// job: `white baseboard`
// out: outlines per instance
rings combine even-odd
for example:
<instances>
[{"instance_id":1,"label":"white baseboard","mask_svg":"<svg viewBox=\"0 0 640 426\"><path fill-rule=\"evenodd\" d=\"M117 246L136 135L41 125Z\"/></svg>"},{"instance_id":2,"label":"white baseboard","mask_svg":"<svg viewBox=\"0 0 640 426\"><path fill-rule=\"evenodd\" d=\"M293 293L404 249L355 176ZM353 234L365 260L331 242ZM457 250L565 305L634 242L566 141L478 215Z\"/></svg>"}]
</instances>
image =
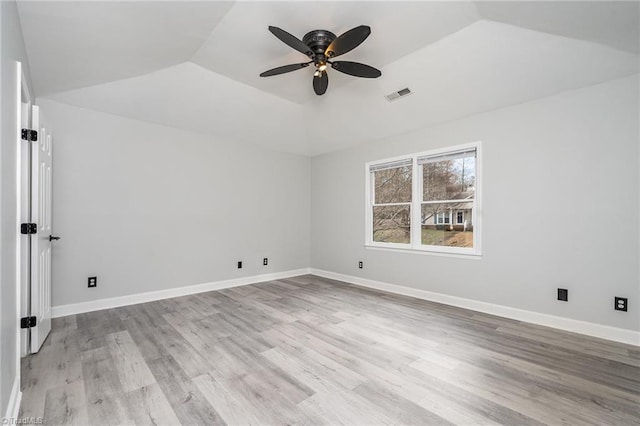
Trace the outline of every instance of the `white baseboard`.
<instances>
[{"instance_id":1,"label":"white baseboard","mask_svg":"<svg viewBox=\"0 0 640 426\"><path fill-rule=\"evenodd\" d=\"M435 302L463 308L494 315L582 334L632 345L640 346L640 333L632 330L617 328L584 321L577 320L525 310L433 292L347 275L311 268L309 273L322 277L342 281L361 286Z\"/></svg>"},{"instance_id":2,"label":"white baseboard","mask_svg":"<svg viewBox=\"0 0 640 426\"><path fill-rule=\"evenodd\" d=\"M4 417L6 419L14 419L18 417L19 413L20 406L22 394L20 390L20 372L18 371L15 378ZM1 424L5 424L4 422Z\"/></svg>"},{"instance_id":3,"label":"white baseboard","mask_svg":"<svg viewBox=\"0 0 640 426\"><path fill-rule=\"evenodd\" d=\"M310 273L308 268L299 269L268 274L257 275L246 277L235 278L227 280L180 287L156 291L91 301L52 307L52 317L54 318L77 314L153 301L211 291L258 283L268 281L287 278Z\"/></svg>"},{"instance_id":4,"label":"white baseboard","mask_svg":"<svg viewBox=\"0 0 640 426\"><path fill-rule=\"evenodd\" d=\"M559 329L632 345L640 346L640 333L632 330L624 329L583 321L530 311L413 288L312 268L304 268L295 270L239 278L137 294L52 307L52 318L130 305L239 286L309 274L345 282L361 286L472 310L489 314ZM18 388L18 407L20 394Z\"/></svg>"}]
</instances>

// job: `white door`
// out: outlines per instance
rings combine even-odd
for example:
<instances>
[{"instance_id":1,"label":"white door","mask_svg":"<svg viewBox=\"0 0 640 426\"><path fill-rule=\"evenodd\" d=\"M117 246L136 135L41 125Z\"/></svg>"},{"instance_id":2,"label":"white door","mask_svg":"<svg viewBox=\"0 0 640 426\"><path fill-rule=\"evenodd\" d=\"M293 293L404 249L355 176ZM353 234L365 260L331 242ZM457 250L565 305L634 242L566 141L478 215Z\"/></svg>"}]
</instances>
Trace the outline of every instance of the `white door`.
<instances>
[{"instance_id":1,"label":"white door","mask_svg":"<svg viewBox=\"0 0 640 426\"><path fill-rule=\"evenodd\" d=\"M44 126L38 106L33 106L32 113L32 128L38 131L38 137L37 142L32 142L31 173L31 222L37 224L37 233L31 236L31 316L36 317L36 325L31 328L31 352L36 353L40 349L51 329L51 276L52 220L52 138Z\"/></svg>"}]
</instances>

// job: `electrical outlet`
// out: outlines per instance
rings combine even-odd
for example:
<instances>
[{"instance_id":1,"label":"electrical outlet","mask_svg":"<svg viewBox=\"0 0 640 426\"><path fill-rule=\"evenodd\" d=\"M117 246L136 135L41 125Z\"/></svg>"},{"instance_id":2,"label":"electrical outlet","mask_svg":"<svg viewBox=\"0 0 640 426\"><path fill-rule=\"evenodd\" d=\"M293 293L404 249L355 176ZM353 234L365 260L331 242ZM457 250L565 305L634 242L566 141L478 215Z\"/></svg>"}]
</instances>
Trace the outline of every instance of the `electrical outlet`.
<instances>
[{"instance_id":1,"label":"electrical outlet","mask_svg":"<svg viewBox=\"0 0 640 426\"><path fill-rule=\"evenodd\" d=\"M564 289L558 288L557 291L557 300L562 301L568 301L568 289Z\"/></svg>"},{"instance_id":2,"label":"electrical outlet","mask_svg":"<svg viewBox=\"0 0 640 426\"><path fill-rule=\"evenodd\" d=\"M614 302L614 309L620 311L624 311L625 313L628 309L628 299L626 298L619 297L615 297Z\"/></svg>"},{"instance_id":3,"label":"electrical outlet","mask_svg":"<svg viewBox=\"0 0 640 426\"><path fill-rule=\"evenodd\" d=\"M238 261L237 264L237 268L240 269L242 268L242 261Z\"/></svg>"},{"instance_id":4,"label":"electrical outlet","mask_svg":"<svg viewBox=\"0 0 640 426\"><path fill-rule=\"evenodd\" d=\"M358 262L358 267L359 269L363 269L363 262L361 261Z\"/></svg>"},{"instance_id":5,"label":"electrical outlet","mask_svg":"<svg viewBox=\"0 0 640 426\"><path fill-rule=\"evenodd\" d=\"M263 265L266 266L268 265L268 258L263 258Z\"/></svg>"},{"instance_id":6,"label":"electrical outlet","mask_svg":"<svg viewBox=\"0 0 640 426\"><path fill-rule=\"evenodd\" d=\"M97 277L89 277L88 280L88 288L92 288L97 287Z\"/></svg>"}]
</instances>

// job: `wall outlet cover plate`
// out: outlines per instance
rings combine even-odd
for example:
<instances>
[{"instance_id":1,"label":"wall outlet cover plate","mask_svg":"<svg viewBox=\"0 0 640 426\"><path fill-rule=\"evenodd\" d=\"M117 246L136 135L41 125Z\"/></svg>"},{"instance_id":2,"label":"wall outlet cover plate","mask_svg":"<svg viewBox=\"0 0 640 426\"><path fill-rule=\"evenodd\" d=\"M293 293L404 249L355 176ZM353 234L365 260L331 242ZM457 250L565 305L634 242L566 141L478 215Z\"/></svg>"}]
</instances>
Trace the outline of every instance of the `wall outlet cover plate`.
<instances>
[{"instance_id":1,"label":"wall outlet cover plate","mask_svg":"<svg viewBox=\"0 0 640 426\"><path fill-rule=\"evenodd\" d=\"M568 289L564 289L558 288L557 291L557 300L562 301L568 301Z\"/></svg>"},{"instance_id":2,"label":"wall outlet cover plate","mask_svg":"<svg viewBox=\"0 0 640 426\"><path fill-rule=\"evenodd\" d=\"M620 311L624 311L625 313L628 309L628 299L626 298L619 297L615 297L614 302L614 309Z\"/></svg>"}]
</instances>

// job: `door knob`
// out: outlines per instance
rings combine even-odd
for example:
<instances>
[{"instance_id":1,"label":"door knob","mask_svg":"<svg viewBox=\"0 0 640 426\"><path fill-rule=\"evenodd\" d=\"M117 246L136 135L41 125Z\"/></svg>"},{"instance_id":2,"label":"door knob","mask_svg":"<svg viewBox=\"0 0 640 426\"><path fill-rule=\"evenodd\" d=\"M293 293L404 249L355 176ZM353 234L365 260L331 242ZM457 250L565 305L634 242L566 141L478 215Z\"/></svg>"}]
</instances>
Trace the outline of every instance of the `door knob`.
<instances>
[{"instance_id":1,"label":"door knob","mask_svg":"<svg viewBox=\"0 0 640 426\"><path fill-rule=\"evenodd\" d=\"M49 237L49 241L58 240L61 238L57 236L54 236L50 235Z\"/></svg>"}]
</instances>

